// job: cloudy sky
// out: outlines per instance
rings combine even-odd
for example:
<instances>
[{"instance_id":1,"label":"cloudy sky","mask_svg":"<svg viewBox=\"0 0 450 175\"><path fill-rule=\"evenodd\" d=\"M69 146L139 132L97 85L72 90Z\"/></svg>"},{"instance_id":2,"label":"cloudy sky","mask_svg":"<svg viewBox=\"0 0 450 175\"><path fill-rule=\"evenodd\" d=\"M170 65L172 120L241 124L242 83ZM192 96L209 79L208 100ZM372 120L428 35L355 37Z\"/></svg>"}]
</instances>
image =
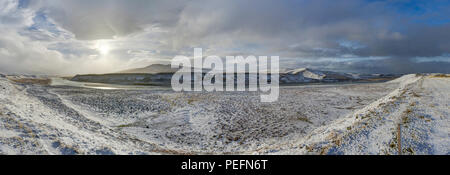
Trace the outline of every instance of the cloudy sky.
<instances>
[{"instance_id":1,"label":"cloudy sky","mask_svg":"<svg viewBox=\"0 0 450 175\"><path fill-rule=\"evenodd\" d=\"M169 0L154 1L145 0L0 0L0 72L9 73L54 74L107 73L135 67L143 67L153 63L166 62L177 55L192 55L195 47L202 47L205 55L225 56L230 55L279 55L282 68L308 67L317 69L350 72L393 73L426 72L450 72L450 1L430 0L425 1L403 0L294 0Z\"/></svg>"}]
</instances>

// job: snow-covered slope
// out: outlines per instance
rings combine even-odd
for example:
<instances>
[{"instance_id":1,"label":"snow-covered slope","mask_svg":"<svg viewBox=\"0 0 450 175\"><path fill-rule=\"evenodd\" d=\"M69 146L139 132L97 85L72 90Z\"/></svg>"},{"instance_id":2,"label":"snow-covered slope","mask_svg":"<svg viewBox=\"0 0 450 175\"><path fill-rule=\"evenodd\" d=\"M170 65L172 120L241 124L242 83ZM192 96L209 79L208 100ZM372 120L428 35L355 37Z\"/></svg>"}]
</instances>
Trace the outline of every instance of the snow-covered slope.
<instances>
[{"instance_id":1,"label":"snow-covered slope","mask_svg":"<svg viewBox=\"0 0 450 175\"><path fill-rule=\"evenodd\" d=\"M78 107L73 107L70 102L59 98L58 95L49 91L46 86L25 84L17 84L6 78L0 78L0 154L131 154L141 154L141 150L153 145L135 144L134 138L122 132L115 131L112 127L103 124L109 121L89 115L84 111L77 111Z\"/></svg>"},{"instance_id":2,"label":"snow-covered slope","mask_svg":"<svg viewBox=\"0 0 450 175\"><path fill-rule=\"evenodd\" d=\"M335 121L331 124L316 129L310 133L308 137L298 139L292 138L288 138L288 143L284 143L285 147L277 147L280 154L446 154L450 154L450 120L449 116L450 110L450 80L448 77L444 78L431 75L424 76L411 74L392 81L389 83L399 83L399 88L390 93L386 96L347 116Z\"/></svg>"}]
</instances>

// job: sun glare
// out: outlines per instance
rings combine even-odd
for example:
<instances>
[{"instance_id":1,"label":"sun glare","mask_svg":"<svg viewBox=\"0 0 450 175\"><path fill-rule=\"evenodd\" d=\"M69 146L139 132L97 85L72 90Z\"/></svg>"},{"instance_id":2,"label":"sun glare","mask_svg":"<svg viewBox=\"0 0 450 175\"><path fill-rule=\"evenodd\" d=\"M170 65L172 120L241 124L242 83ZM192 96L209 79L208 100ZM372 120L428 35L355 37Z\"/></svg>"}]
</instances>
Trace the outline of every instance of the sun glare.
<instances>
[{"instance_id":1,"label":"sun glare","mask_svg":"<svg viewBox=\"0 0 450 175\"><path fill-rule=\"evenodd\" d=\"M107 55L110 51L111 49L109 43L107 41L99 40L101 41L97 41L96 46L95 46L99 53L103 55Z\"/></svg>"}]
</instances>

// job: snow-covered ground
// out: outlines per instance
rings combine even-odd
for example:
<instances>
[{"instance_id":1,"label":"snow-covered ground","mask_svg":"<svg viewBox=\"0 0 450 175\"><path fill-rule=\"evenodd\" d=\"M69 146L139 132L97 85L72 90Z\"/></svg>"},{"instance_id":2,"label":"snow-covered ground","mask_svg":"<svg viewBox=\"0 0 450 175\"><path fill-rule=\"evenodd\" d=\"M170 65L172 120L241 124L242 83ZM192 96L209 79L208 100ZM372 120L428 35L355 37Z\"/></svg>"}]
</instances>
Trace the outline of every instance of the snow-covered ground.
<instances>
[{"instance_id":1,"label":"snow-covered ground","mask_svg":"<svg viewBox=\"0 0 450 175\"><path fill-rule=\"evenodd\" d=\"M102 87L102 84L85 84L55 79L52 86L27 82L23 83L11 81L11 77L0 76L0 154L398 154L399 147L403 154L449 154L450 143L449 106L450 78L427 75L408 75L395 80L383 83L313 85L297 86L283 86L280 90L280 99L274 103L260 103L259 94L255 92L175 92L162 88L141 88L121 86Z\"/></svg>"}]
</instances>

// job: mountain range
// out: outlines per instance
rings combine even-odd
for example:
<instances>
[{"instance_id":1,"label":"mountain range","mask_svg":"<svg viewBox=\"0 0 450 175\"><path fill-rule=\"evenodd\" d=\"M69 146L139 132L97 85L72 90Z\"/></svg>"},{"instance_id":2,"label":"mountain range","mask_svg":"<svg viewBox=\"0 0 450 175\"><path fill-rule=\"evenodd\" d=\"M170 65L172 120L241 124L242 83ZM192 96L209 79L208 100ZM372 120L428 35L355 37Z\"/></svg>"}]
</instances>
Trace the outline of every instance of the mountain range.
<instances>
[{"instance_id":1,"label":"mountain range","mask_svg":"<svg viewBox=\"0 0 450 175\"><path fill-rule=\"evenodd\" d=\"M77 75L71 79L72 81L119 84L148 85L153 85L170 84L172 75L182 68L177 69L173 68L169 65L161 64L153 64L146 67L126 70L115 73L107 74L99 74ZM316 70L308 68L299 68L280 72L279 75L280 84L305 83L330 82L349 82L372 81L380 81L393 79L398 77L401 75L387 74L368 74L346 73ZM201 69L195 68L191 70L207 73L210 69Z\"/></svg>"}]
</instances>

